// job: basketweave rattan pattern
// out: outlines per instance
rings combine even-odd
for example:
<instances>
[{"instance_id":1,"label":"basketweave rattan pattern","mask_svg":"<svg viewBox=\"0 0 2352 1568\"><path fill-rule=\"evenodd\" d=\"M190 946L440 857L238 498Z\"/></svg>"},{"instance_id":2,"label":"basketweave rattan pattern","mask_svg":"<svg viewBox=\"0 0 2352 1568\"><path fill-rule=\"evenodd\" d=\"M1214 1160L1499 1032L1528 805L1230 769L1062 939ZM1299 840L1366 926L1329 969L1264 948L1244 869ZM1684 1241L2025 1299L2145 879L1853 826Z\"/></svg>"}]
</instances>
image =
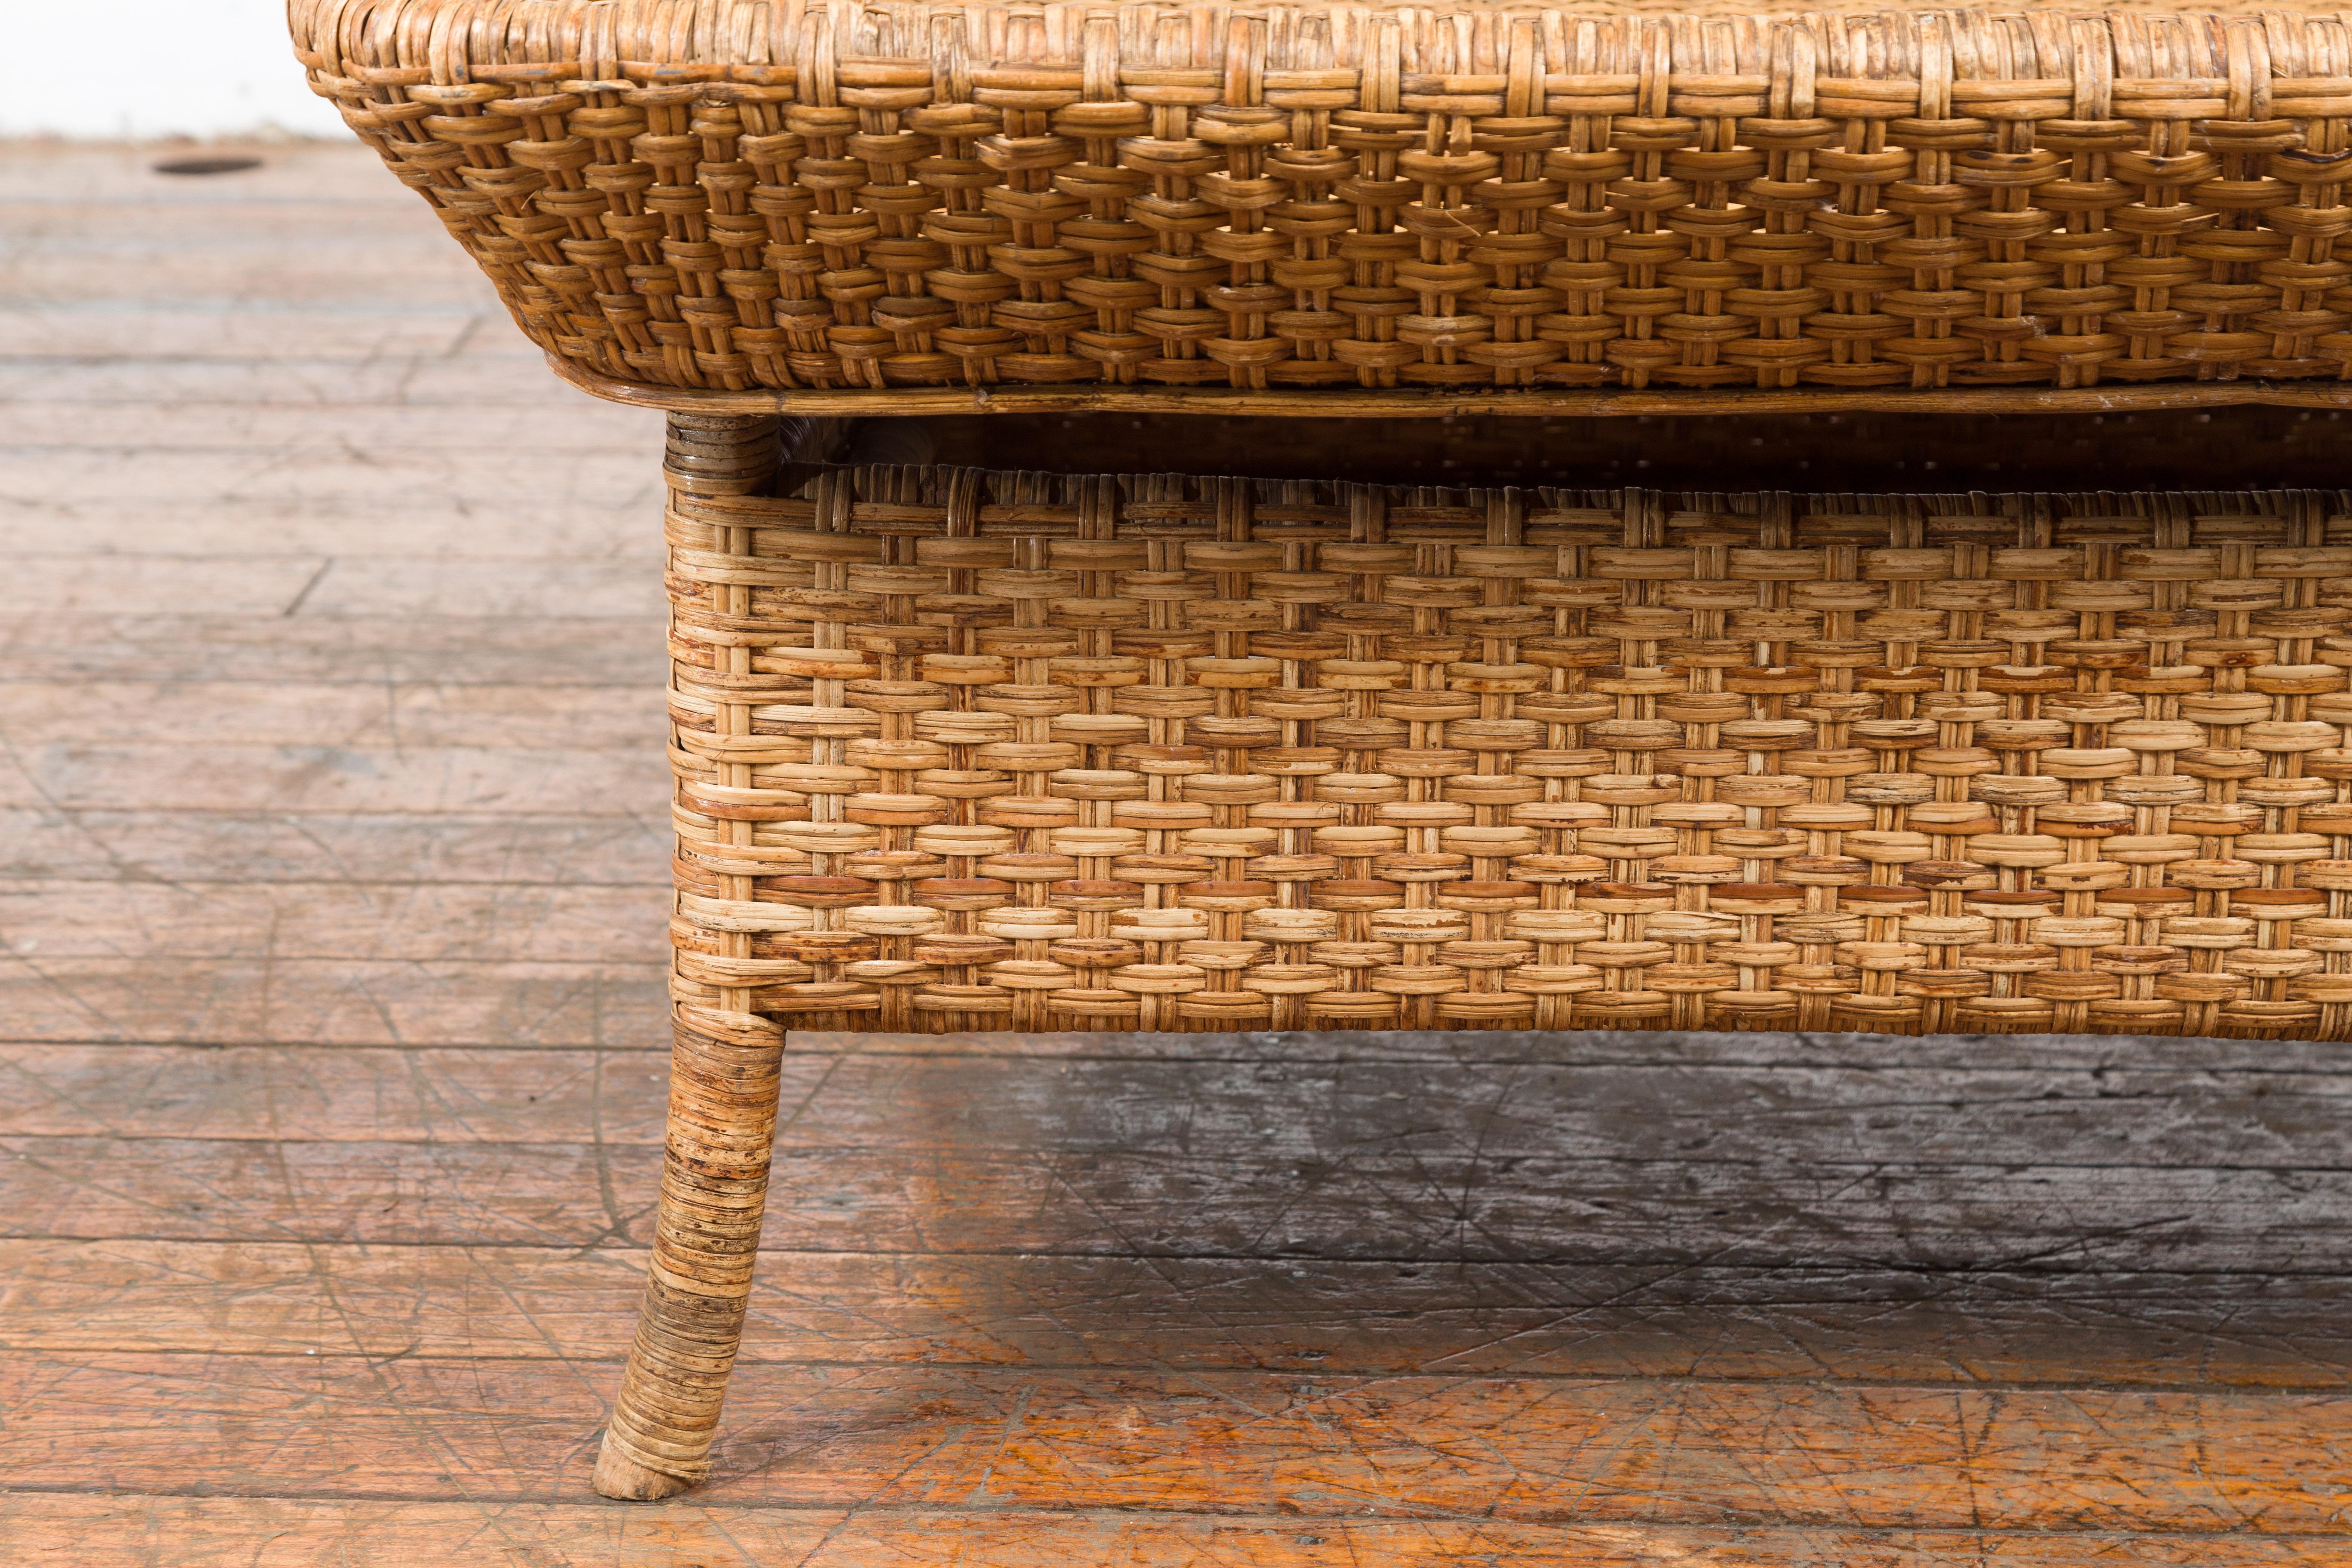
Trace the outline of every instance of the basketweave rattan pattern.
<instances>
[{"instance_id":1,"label":"basketweave rattan pattern","mask_svg":"<svg viewBox=\"0 0 2352 1568\"><path fill-rule=\"evenodd\" d=\"M1815 497L1410 489L1164 477L1069 478L919 468L823 469L786 496L713 493L690 423L673 433L678 999L695 1011L767 1014L794 1026L895 1030L1604 1027L2086 1031L2346 1037L2352 1023L2352 519L2341 494Z\"/></svg>"},{"instance_id":2,"label":"basketweave rattan pattern","mask_svg":"<svg viewBox=\"0 0 2352 1568\"><path fill-rule=\"evenodd\" d=\"M2344 15L1990 12L1624 16L1504 6L803 4L801 0L293 0L294 32L313 81L481 263L526 331L583 385L675 406L845 410L895 389L891 407L1068 405L1072 394L1163 408L1223 393L1273 412L1440 408L1433 395L1492 394L1491 408L1614 407L1606 393L1746 393L1895 403L1945 388L1998 401L2152 385L2165 398L2336 398L2352 363L2352 268L2336 251L2352 216L2352 32Z\"/></svg>"}]
</instances>

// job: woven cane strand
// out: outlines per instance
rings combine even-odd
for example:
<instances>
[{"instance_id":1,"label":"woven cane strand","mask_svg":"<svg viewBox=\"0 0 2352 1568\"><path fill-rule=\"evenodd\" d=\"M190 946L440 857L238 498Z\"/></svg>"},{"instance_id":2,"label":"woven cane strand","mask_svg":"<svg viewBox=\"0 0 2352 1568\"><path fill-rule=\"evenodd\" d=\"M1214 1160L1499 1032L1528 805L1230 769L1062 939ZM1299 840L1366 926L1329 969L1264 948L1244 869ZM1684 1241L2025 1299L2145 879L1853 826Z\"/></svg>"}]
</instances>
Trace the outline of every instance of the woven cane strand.
<instances>
[{"instance_id":1,"label":"woven cane strand","mask_svg":"<svg viewBox=\"0 0 2352 1568\"><path fill-rule=\"evenodd\" d=\"M679 1001L810 1026L895 1030L1627 1026L2352 1034L2351 518L2335 495L1808 497L1398 490L1323 484L881 468L826 471L790 497L674 497Z\"/></svg>"},{"instance_id":2,"label":"woven cane strand","mask_svg":"<svg viewBox=\"0 0 2352 1568\"><path fill-rule=\"evenodd\" d=\"M1259 394L1650 389L1860 394L2252 381L2335 382L2352 376L2352 267L2336 250L2352 216L2352 32L2345 15L1987 12L1616 16L1507 7L806 5L800 0L294 0L295 35L313 80L485 268L525 331L586 384L719 393L937 388L1236 389Z\"/></svg>"}]
</instances>

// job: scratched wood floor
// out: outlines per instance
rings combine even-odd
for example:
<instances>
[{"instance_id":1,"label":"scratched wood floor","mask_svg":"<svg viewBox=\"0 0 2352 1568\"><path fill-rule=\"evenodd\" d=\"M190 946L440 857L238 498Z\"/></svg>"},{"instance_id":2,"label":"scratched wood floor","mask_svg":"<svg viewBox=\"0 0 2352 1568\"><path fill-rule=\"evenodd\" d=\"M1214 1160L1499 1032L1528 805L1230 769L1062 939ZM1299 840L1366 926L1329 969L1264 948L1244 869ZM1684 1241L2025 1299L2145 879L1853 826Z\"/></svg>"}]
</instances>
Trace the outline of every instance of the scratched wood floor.
<instances>
[{"instance_id":1,"label":"scratched wood floor","mask_svg":"<svg viewBox=\"0 0 2352 1568\"><path fill-rule=\"evenodd\" d=\"M765 1271L712 1485L680 1503L608 1505L585 1482L630 1326L658 1159L666 866L656 416L596 405L549 382L427 214L351 150L275 150L260 173L172 183L135 153L13 149L0 165L0 1563L195 1565L1179 1565L2170 1566L2352 1563L2352 1181L2345 1048L2282 1043L1505 1037L1285 1047L1236 1039L795 1041Z\"/></svg>"}]
</instances>

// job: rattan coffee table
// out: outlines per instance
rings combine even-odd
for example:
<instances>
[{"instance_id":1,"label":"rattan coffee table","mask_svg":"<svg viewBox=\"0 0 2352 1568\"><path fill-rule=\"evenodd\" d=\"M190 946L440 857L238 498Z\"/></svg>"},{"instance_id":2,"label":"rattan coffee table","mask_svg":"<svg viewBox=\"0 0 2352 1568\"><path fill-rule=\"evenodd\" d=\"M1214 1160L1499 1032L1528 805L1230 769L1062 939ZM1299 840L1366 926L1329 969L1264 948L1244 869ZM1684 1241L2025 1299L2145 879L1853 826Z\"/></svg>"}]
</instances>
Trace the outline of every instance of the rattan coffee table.
<instances>
[{"instance_id":1,"label":"rattan coffee table","mask_svg":"<svg viewBox=\"0 0 2352 1568\"><path fill-rule=\"evenodd\" d=\"M741 0L296 0L294 31L315 82L474 254L561 374L593 393L669 409L677 1027L667 1163L646 1306L594 1482L611 1496L660 1497L703 1476L756 1257L785 1027L862 1031L1563 1028L2004 1030L2352 1037L2352 510L2342 494L1694 495L795 466L797 416L1088 407L1305 415L1798 407L2104 408L2201 402L2347 403L2352 31L2335 15L1592 16L1515 8L838 5Z\"/></svg>"}]
</instances>

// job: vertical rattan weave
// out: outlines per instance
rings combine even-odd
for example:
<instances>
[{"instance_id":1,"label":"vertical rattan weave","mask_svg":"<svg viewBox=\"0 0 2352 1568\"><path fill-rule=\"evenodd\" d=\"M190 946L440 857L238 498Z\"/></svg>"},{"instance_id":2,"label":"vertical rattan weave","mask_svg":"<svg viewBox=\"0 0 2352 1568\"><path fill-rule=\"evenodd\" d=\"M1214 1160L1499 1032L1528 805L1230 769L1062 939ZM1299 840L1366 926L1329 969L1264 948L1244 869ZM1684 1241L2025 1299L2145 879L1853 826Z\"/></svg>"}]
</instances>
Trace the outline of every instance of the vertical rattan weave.
<instances>
[{"instance_id":1,"label":"vertical rattan weave","mask_svg":"<svg viewBox=\"0 0 2352 1568\"><path fill-rule=\"evenodd\" d=\"M700 1474L749 1289L786 1027L884 1031L1661 1027L2352 1037L2352 510L2341 493L1811 496L1412 489L1156 476L1069 477L931 468L781 469L775 420L677 416L670 427L677 1063L654 1279L598 1484L626 1496L670 1490Z\"/></svg>"}]
</instances>

